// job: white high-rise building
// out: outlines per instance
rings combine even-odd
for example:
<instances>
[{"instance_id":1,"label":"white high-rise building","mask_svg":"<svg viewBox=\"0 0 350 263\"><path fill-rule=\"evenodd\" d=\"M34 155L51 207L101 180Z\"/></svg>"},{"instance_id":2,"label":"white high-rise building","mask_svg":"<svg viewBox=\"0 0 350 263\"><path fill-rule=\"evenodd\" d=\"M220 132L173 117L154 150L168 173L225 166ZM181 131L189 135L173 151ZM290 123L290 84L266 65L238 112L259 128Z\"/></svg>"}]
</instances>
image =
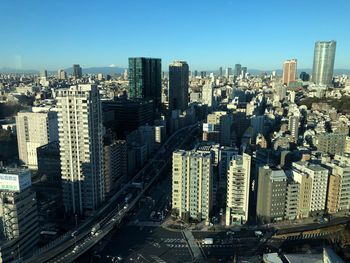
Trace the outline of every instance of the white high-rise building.
<instances>
[{"instance_id":1,"label":"white high-rise building","mask_svg":"<svg viewBox=\"0 0 350 263\"><path fill-rule=\"evenodd\" d=\"M59 135L61 166L61 173L63 192L63 199L66 211L76 214L92 211L99 207L105 196L103 170L103 133L101 103L98 89L96 85L88 84L78 85L65 89L58 89L57 95Z\"/></svg>"},{"instance_id":2,"label":"white high-rise building","mask_svg":"<svg viewBox=\"0 0 350 263\"><path fill-rule=\"evenodd\" d=\"M172 176L172 208L175 209L180 217L186 220L190 218L198 220L205 220L209 223L209 218L212 207L212 184L213 179L212 156L210 152L202 152L178 150L173 153Z\"/></svg>"},{"instance_id":3,"label":"white high-rise building","mask_svg":"<svg viewBox=\"0 0 350 263\"><path fill-rule=\"evenodd\" d=\"M16 117L17 140L18 142L19 159L26 165L31 169L37 169L37 148L41 146L49 143L58 140L58 135L57 112L50 110L46 108L39 108L33 107L31 112L19 112Z\"/></svg>"},{"instance_id":4,"label":"white high-rise building","mask_svg":"<svg viewBox=\"0 0 350 263\"><path fill-rule=\"evenodd\" d=\"M250 181L251 159L249 155L244 153L243 155L235 155L231 161L228 171L227 186L227 195L226 218L226 225L246 223L248 219L249 194L250 188Z\"/></svg>"},{"instance_id":5,"label":"white high-rise building","mask_svg":"<svg viewBox=\"0 0 350 263\"><path fill-rule=\"evenodd\" d=\"M210 81L209 81L203 86L202 91L202 103L208 105L208 107L212 107L213 106L213 102L214 92L213 83Z\"/></svg>"},{"instance_id":6,"label":"white high-rise building","mask_svg":"<svg viewBox=\"0 0 350 263\"><path fill-rule=\"evenodd\" d=\"M299 133L299 124L300 120L299 116L293 115L295 116L290 116L289 119L288 126L288 130L290 131L293 138L295 142L297 142Z\"/></svg>"}]
</instances>

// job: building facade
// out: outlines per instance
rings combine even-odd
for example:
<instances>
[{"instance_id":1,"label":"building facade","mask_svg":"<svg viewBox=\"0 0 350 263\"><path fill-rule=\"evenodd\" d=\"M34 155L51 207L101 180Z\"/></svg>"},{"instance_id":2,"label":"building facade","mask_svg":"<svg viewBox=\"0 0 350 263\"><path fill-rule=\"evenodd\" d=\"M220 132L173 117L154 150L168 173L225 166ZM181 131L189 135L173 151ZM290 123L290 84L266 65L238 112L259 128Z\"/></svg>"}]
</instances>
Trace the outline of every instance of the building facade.
<instances>
[{"instance_id":1,"label":"building facade","mask_svg":"<svg viewBox=\"0 0 350 263\"><path fill-rule=\"evenodd\" d=\"M2 262L9 262L22 256L30 255L36 247L36 245L39 240L39 226L37 206L36 196L35 192L31 190L31 172L27 169L6 169L0 168L0 218L2 225L1 233L2 232L4 238L0 244L1 258Z\"/></svg>"},{"instance_id":2,"label":"building facade","mask_svg":"<svg viewBox=\"0 0 350 263\"><path fill-rule=\"evenodd\" d=\"M59 136L62 186L63 190L63 200L66 211L70 213L79 214L86 212L90 212L98 208L104 199L103 147L103 133L101 104L99 92L96 85L88 84L78 85L65 89L58 89L57 94L58 120L59 126Z\"/></svg>"},{"instance_id":3,"label":"building facade","mask_svg":"<svg viewBox=\"0 0 350 263\"><path fill-rule=\"evenodd\" d=\"M297 61L296 59L292 59L290 60L286 60L283 65L283 84L288 85L289 85L290 82L294 82L296 80L297 66Z\"/></svg>"},{"instance_id":4,"label":"building facade","mask_svg":"<svg viewBox=\"0 0 350 263\"><path fill-rule=\"evenodd\" d=\"M245 224L248 219L249 198L250 186L251 159L251 158L248 154L236 155L232 158L227 174L227 193L226 216L226 225L237 224Z\"/></svg>"},{"instance_id":5,"label":"building facade","mask_svg":"<svg viewBox=\"0 0 350 263\"><path fill-rule=\"evenodd\" d=\"M259 169L258 180L257 204L257 208L256 212L258 220L262 222L271 222L283 220L285 215L286 192L287 186L287 177L284 171L280 169L272 168L264 166Z\"/></svg>"},{"instance_id":6,"label":"building facade","mask_svg":"<svg viewBox=\"0 0 350 263\"><path fill-rule=\"evenodd\" d=\"M334 66L336 47L336 41L319 41L315 43L314 56L313 65L312 80L315 84L322 85L328 85L332 84Z\"/></svg>"},{"instance_id":7,"label":"building facade","mask_svg":"<svg viewBox=\"0 0 350 263\"><path fill-rule=\"evenodd\" d=\"M189 67L186 61L175 61L169 65L169 88L168 92L169 96L169 111L175 110L179 110L183 111L187 108L189 100Z\"/></svg>"},{"instance_id":8,"label":"building facade","mask_svg":"<svg viewBox=\"0 0 350 263\"><path fill-rule=\"evenodd\" d=\"M37 169L38 164L37 157L37 148L50 142L58 140L58 131L57 112L47 109L42 109L33 107L31 112L19 112L16 117L17 143L18 143L19 159L26 165L31 169Z\"/></svg>"},{"instance_id":9,"label":"building facade","mask_svg":"<svg viewBox=\"0 0 350 263\"><path fill-rule=\"evenodd\" d=\"M199 221L204 220L208 223L212 207L212 186L213 174L211 153L178 150L173 153L172 176L172 209L184 220L194 219Z\"/></svg>"},{"instance_id":10,"label":"building facade","mask_svg":"<svg viewBox=\"0 0 350 263\"><path fill-rule=\"evenodd\" d=\"M161 72L162 74L161 65L161 59L155 58L135 57L137 58L129 58L129 67L128 71L129 87L129 97L133 99L135 98L152 99L156 109L159 109L161 104Z\"/></svg>"}]
</instances>

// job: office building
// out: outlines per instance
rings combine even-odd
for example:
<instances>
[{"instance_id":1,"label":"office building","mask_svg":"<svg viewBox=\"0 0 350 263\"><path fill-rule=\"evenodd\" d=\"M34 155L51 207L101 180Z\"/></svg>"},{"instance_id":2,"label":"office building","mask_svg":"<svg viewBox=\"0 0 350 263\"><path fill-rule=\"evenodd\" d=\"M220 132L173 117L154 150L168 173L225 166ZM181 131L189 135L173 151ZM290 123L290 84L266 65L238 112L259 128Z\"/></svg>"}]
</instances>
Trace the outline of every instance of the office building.
<instances>
[{"instance_id":1,"label":"office building","mask_svg":"<svg viewBox=\"0 0 350 263\"><path fill-rule=\"evenodd\" d=\"M316 139L315 144L318 150L324 152L324 153L328 153L332 155L337 155L335 154L341 155L344 153L346 144L346 140L347 134L345 133L322 133L317 135L316 134Z\"/></svg>"},{"instance_id":2,"label":"office building","mask_svg":"<svg viewBox=\"0 0 350 263\"><path fill-rule=\"evenodd\" d=\"M332 84L334 66L336 47L336 41L319 41L315 43L314 56L313 65L312 80L315 84L320 85L328 85Z\"/></svg>"},{"instance_id":3,"label":"office building","mask_svg":"<svg viewBox=\"0 0 350 263\"><path fill-rule=\"evenodd\" d=\"M169 65L169 88L168 92L169 96L169 111L175 110L179 110L184 111L188 107L189 95L189 68L188 64L184 61L175 61Z\"/></svg>"},{"instance_id":4,"label":"office building","mask_svg":"<svg viewBox=\"0 0 350 263\"><path fill-rule=\"evenodd\" d=\"M231 76L232 74L232 69L233 68L230 67L226 68L225 75L226 78L230 78L228 77Z\"/></svg>"},{"instance_id":5,"label":"office building","mask_svg":"<svg viewBox=\"0 0 350 263\"><path fill-rule=\"evenodd\" d=\"M241 75L242 69L242 68L241 64L235 64L234 73L235 76L238 77Z\"/></svg>"},{"instance_id":6,"label":"office building","mask_svg":"<svg viewBox=\"0 0 350 263\"><path fill-rule=\"evenodd\" d=\"M57 90L57 102L58 112L59 134L60 153L63 196L63 200L66 211L71 213L78 214L88 213L98 208L104 199L103 145L103 137L102 114L100 97L98 89L96 85L88 84L76 85L69 88L61 89Z\"/></svg>"},{"instance_id":7,"label":"office building","mask_svg":"<svg viewBox=\"0 0 350 263\"><path fill-rule=\"evenodd\" d=\"M73 67L73 75L75 78L76 79L81 79L82 77L82 69L79 64L74 64Z\"/></svg>"},{"instance_id":8,"label":"office building","mask_svg":"<svg viewBox=\"0 0 350 263\"><path fill-rule=\"evenodd\" d=\"M221 66L219 69L219 77L222 77L223 75L223 70Z\"/></svg>"},{"instance_id":9,"label":"office building","mask_svg":"<svg viewBox=\"0 0 350 263\"><path fill-rule=\"evenodd\" d=\"M251 157L247 154L243 153L243 155L236 155L232 157L227 174L227 193L226 216L226 225L228 226L232 224L245 224L248 219L250 183Z\"/></svg>"},{"instance_id":10,"label":"office building","mask_svg":"<svg viewBox=\"0 0 350 263\"><path fill-rule=\"evenodd\" d=\"M280 169L264 166L259 169L258 181L257 200L257 209L256 207L257 218L262 222L272 222L276 221L283 220L285 215L286 190L287 186L287 177L284 171Z\"/></svg>"},{"instance_id":11,"label":"office building","mask_svg":"<svg viewBox=\"0 0 350 263\"><path fill-rule=\"evenodd\" d=\"M37 148L50 142L58 140L58 131L57 112L49 109L33 107L31 112L19 112L16 117L17 143L18 143L19 159L26 165L31 169L37 169Z\"/></svg>"},{"instance_id":12,"label":"office building","mask_svg":"<svg viewBox=\"0 0 350 263\"><path fill-rule=\"evenodd\" d=\"M161 104L161 76L162 72L161 67L161 59L153 58L138 57L136 58L129 58L129 67L128 72L129 86L129 90L128 94L130 99L139 98L150 100L153 100L154 105L155 109L159 109Z\"/></svg>"},{"instance_id":13,"label":"office building","mask_svg":"<svg viewBox=\"0 0 350 263\"><path fill-rule=\"evenodd\" d=\"M286 60L283 65L283 84L288 85L292 82L295 82L296 78L297 68L297 61L296 59L292 59L290 60Z\"/></svg>"},{"instance_id":14,"label":"office building","mask_svg":"<svg viewBox=\"0 0 350 263\"><path fill-rule=\"evenodd\" d=\"M2 239L0 242L1 262L12 262L12 260L29 255L35 250L39 237L39 227L36 195L31 188L31 173L28 169L6 168L0 168L0 221L2 225Z\"/></svg>"},{"instance_id":15,"label":"office building","mask_svg":"<svg viewBox=\"0 0 350 263\"><path fill-rule=\"evenodd\" d=\"M241 75L244 80L246 77L247 71L247 67L242 67L241 70Z\"/></svg>"},{"instance_id":16,"label":"office building","mask_svg":"<svg viewBox=\"0 0 350 263\"><path fill-rule=\"evenodd\" d=\"M199 220L197 221L205 220L209 222L210 215L212 207L212 186L213 174L211 153L205 152L188 151L178 150L173 153L172 168L172 207L176 212L178 216L187 221L190 219Z\"/></svg>"},{"instance_id":17,"label":"office building","mask_svg":"<svg viewBox=\"0 0 350 263\"><path fill-rule=\"evenodd\" d=\"M310 79L310 75L309 74L305 72L301 72L300 75L300 79L303 81L309 81Z\"/></svg>"},{"instance_id":18,"label":"office building","mask_svg":"<svg viewBox=\"0 0 350 263\"><path fill-rule=\"evenodd\" d=\"M57 74L57 78L60 80L65 80L67 78L67 74L66 73L63 69L59 69Z\"/></svg>"},{"instance_id":19,"label":"office building","mask_svg":"<svg viewBox=\"0 0 350 263\"><path fill-rule=\"evenodd\" d=\"M118 138L125 138L126 134L139 128L139 126L146 125L152 125L154 121L153 108L153 100L134 99L116 98L113 100L106 100L102 102L103 116L103 122L106 129L110 129L118 134Z\"/></svg>"},{"instance_id":20,"label":"office building","mask_svg":"<svg viewBox=\"0 0 350 263\"><path fill-rule=\"evenodd\" d=\"M326 206L326 201L328 181L328 170L319 165L308 162L299 161L292 163L292 167L293 179L300 184L300 196L299 213L298 217L305 217L319 213L324 213Z\"/></svg>"},{"instance_id":21,"label":"office building","mask_svg":"<svg viewBox=\"0 0 350 263\"><path fill-rule=\"evenodd\" d=\"M113 141L105 142L104 151L104 171L105 193L109 193L113 190L125 180L127 176L127 144L125 140L117 140Z\"/></svg>"},{"instance_id":22,"label":"office building","mask_svg":"<svg viewBox=\"0 0 350 263\"><path fill-rule=\"evenodd\" d=\"M214 140L212 141L217 142L223 145L230 146L231 144L231 128L233 120L233 116L231 114L224 111L217 111L207 115L207 123L203 123L203 140L205 141L209 141Z\"/></svg>"},{"instance_id":23,"label":"office building","mask_svg":"<svg viewBox=\"0 0 350 263\"><path fill-rule=\"evenodd\" d=\"M44 145L37 148L37 152L38 168L37 174L40 175L42 180L46 180L48 183L57 184L61 185L61 173L60 156L59 145L58 141L54 141Z\"/></svg>"}]
</instances>

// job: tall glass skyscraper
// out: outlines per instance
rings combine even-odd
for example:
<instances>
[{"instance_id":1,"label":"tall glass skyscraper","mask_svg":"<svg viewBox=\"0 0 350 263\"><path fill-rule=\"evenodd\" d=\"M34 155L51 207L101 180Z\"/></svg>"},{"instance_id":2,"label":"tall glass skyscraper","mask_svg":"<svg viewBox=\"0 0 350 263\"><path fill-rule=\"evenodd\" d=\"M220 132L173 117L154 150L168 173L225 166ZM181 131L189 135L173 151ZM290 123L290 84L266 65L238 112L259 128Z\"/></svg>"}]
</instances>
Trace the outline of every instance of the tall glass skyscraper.
<instances>
[{"instance_id":1,"label":"tall glass skyscraper","mask_svg":"<svg viewBox=\"0 0 350 263\"><path fill-rule=\"evenodd\" d=\"M183 111L188 107L189 95L189 67L186 61L175 61L169 65L169 108L170 112L178 109Z\"/></svg>"},{"instance_id":2,"label":"tall glass skyscraper","mask_svg":"<svg viewBox=\"0 0 350 263\"><path fill-rule=\"evenodd\" d=\"M129 69L128 73L129 85L129 98L137 98L152 99L156 108L160 109L161 97L161 59L155 58L149 58L140 57L136 58L129 58Z\"/></svg>"},{"instance_id":3,"label":"tall glass skyscraper","mask_svg":"<svg viewBox=\"0 0 350 263\"><path fill-rule=\"evenodd\" d=\"M335 57L336 47L336 41L319 41L315 43L313 66L312 81L317 84L328 85L332 83L333 74Z\"/></svg>"}]
</instances>

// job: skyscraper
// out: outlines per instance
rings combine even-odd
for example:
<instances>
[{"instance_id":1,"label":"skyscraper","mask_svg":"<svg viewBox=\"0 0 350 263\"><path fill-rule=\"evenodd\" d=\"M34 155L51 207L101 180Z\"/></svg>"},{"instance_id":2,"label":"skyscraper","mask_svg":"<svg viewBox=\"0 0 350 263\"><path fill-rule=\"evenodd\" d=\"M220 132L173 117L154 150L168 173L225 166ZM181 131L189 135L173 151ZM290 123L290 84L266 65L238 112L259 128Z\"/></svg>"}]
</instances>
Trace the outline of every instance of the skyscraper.
<instances>
[{"instance_id":1,"label":"skyscraper","mask_svg":"<svg viewBox=\"0 0 350 263\"><path fill-rule=\"evenodd\" d=\"M244 223L248 220L248 209L249 199L250 181L251 159L249 155L244 153L243 155L237 155L232 158L227 174L228 175L227 184L227 193L226 216L226 225L230 225L233 223L239 224Z\"/></svg>"},{"instance_id":2,"label":"skyscraper","mask_svg":"<svg viewBox=\"0 0 350 263\"><path fill-rule=\"evenodd\" d=\"M140 57L136 58L129 58L129 68L128 72L129 86L129 98L135 98L152 99L154 104L155 108L159 109L161 101L161 59L155 58L151 58Z\"/></svg>"},{"instance_id":3,"label":"skyscraper","mask_svg":"<svg viewBox=\"0 0 350 263\"><path fill-rule=\"evenodd\" d=\"M76 214L82 214L86 211L92 211L96 209L104 199L103 152L102 115L100 97L99 92L96 85L89 84L72 86L65 89L58 89L57 94L58 118L62 184L63 192L63 200L66 211Z\"/></svg>"},{"instance_id":4,"label":"skyscraper","mask_svg":"<svg viewBox=\"0 0 350 263\"><path fill-rule=\"evenodd\" d=\"M319 41L315 43L313 66L312 81L317 84L326 85L330 85L332 82L334 66L336 47L336 41Z\"/></svg>"},{"instance_id":5,"label":"skyscraper","mask_svg":"<svg viewBox=\"0 0 350 263\"><path fill-rule=\"evenodd\" d=\"M290 82L294 82L296 80L297 66L297 61L296 59L292 59L290 60L286 60L283 65L283 84L289 85Z\"/></svg>"},{"instance_id":6,"label":"skyscraper","mask_svg":"<svg viewBox=\"0 0 350 263\"><path fill-rule=\"evenodd\" d=\"M26 165L31 169L37 169L37 148L50 142L57 141L58 139L58 135L57 112L46 109L33 107L31 112L19 112L16 117L17 142L18 142L19 159Z\"/></svg>"},{"instance_id":7,"label":"skyscraper","mask_svg":"<svg viewBox=\"0 0 350 263\"><path fill-rule=\"evenodd\" d=\"M208 221L212 207L212 192L213 182L212 184L213 177L212 158L211 153L191 151L178 150L173 153L172 176L172 208L175 209L180 217L186 220L190 218L198 220L204 220Z\"/></svg>"},{"instance_id":8,"label":"skyscraper","mask_svg":"<svg viewBox=\"0 0 350 263\"><path fill-rule=\"evenodd\" d=\"M222 77L223 75L223 70L221 66L219 69L219 77Z\"/></svg>"},{"instance_id":9,"label":"skyscraper","mask_svg":"<svg viewBox=\"0 0 350 263\"><path fill-rule=\"evenodd\" d=\"M248 67L242 67L241 70L241 75L244 80L246 78L247 68Z\"/></svg>"},{"instance_id":10,"label":"skyscraper","mask_svg":"<svg viewBox=\"0 0 350 263\"><path fill-rule=\"evenodd\" d=\"M169 111L176 110L184 110L187 108L189 99L189 67L186 61L175 61L169 65Z\"/></svg>"},{"instance_id":11,"label":"skyscraper","mask_svg":"<svg viewBox=\"0 0 350 263\"><path fill-rule=\"evenodd\" d=\"M240 76L241 75L241 71L242 69L241 64L235 64L234 75L236 76Z\"/></svg>"},{"instance_id":12,"label":"skyscraper","mask_svg":"<svg viewBox=\"0 0 350 263\"><path fill-rule=\"evenodd\" d=\"M76 79L80 79L82 76L82 69L79 64L74 64L73 67L73 74L75 78Z\"/></svg>"},{"instance_id":13,"label":"skyscraper","mask_svg":"<svg viewBox=\"0 0 350 263\"><path fill-rule=\"evenodd\" d=\"M229 78L230 75L232 75L232 69L233 68L229 67L227 69L226 67L225 76L227 78Z\"/></svg>"}]
</instances>

